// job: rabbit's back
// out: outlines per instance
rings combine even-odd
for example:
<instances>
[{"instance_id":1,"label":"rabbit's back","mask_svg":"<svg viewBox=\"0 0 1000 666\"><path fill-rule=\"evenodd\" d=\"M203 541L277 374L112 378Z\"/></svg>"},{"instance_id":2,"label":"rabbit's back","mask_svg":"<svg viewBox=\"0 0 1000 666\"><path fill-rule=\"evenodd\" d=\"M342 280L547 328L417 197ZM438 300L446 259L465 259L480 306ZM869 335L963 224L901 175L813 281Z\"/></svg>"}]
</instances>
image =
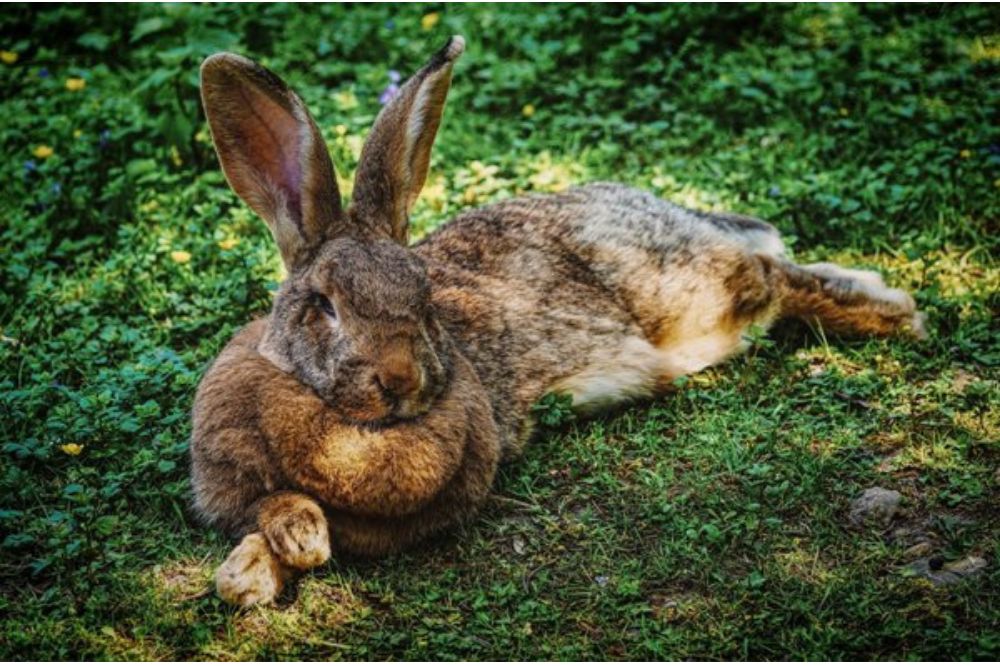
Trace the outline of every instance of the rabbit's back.
<instances>
[{"instance_id":1,"label":"rabbit's back","mask_svg":"<svg viewBox=\"0 0 1000 666\"><path fill-rule=\"evenodd\" d=\"M594 183L554 195L520 197L461 214L415 248L429 263L444 324L461 341L494 398L499 423L519 442L530 405L548 391L568 391L580 407L599 406L653 393L680 375L699 370L739 350L746 327L757 320L768 320L774 299L761 257L781 258L785 250L774 227L761 221L736 215L699 213L677 206L640 190L613 183Z\"/></svg>"},{"instance_id":2,"label":"rabbit's back","mask_svg":"<svg viewBox=\"0 0 1000 666\"><path fill-rule=\"evenodd\" d=\"M545 277L537 273L567 261L584 260L587 268L611 282L623 267L635 272L647 260L652 260L658 275L668 266L678 267L690 262L706 261L732 250L782 256L786 252L775 227L758 219L729 213L705 213L684 208L641 190L620 184L599 182L577 187L556 195L537 195L514 198L463 213L427 238L418 248L419 253L459 265L474 272L497 277ZM623 264L628 257L640 263Z\"/></svg>"}]
</instances>

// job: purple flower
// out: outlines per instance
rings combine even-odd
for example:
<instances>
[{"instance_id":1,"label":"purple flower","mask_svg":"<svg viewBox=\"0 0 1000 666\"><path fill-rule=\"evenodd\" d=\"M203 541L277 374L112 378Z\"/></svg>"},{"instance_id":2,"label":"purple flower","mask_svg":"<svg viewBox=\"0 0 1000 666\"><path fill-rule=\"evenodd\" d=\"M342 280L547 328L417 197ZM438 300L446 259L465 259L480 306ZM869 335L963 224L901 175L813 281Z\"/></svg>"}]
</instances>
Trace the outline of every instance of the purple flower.
<instances>
[{"instance_id":1,"label":"purple flower","mask_svg":"<svg viewBox=\"0 0 1000 666\"><path fill-rule=\"evenodd\" d=\"M392 19L388 19L385 23L385 27L389 30L393 30L395 27L395 21Z\"/></svg>"},{"instance_id":2,"label":"purple flower","mask_svg":"<svg viewBox=\"0 0 1000 666\"><path fill-rule=\"evenodd\" d=\"M58 196L62 191L62 187L60 182L53 182L51 186L51 190L53 194Z\"/></svg>"},{"instance_id":3,"label":"purple flower","mask_svg":"<svg viewBox=\"0 0 1000 666\"><path fill-rule=\"evenodd\" d=\"M772 197L777 197L781 195L781 188L777 186L771 186L768 191L768 195Z\"/></svg>"},{"instance_id":4,"label":"purple flower","mask_svg":"<svg viewBox=\"0 0 1000 666\"><path fill-rule=\"evenodd\" d=\"M388 77L391 83L398 83L401 79L401 74L396 70L388 70Z\"/></svg>"},{"instance_id":5,"label":"purple flower","mask_svg":"<svg viewBox=\"0 0 1000 666\"><path fill-rule=\"evenodd\" d=\"M23 166L26 173L36 172L37 168L37 164L33 159L25 161Z\"/></svg>"},{"instance_id":6,"label":"purple flower","mask_svg":"<svg viewBox=\"0 0 1000 666\"><path fill-rule=\"evenodd\" d=\"M47 78L51 75L49 71L46 67L42 67L38 70L37 74L39 78Z\"/></svg>"},{"instance_id":7,"label":"purple flower","mask_svg":"<svg viewBox=\"0 0 1000 666\"><path fill-rule=\"evenodd\" d=\"M400 89L396 83L390 83L379 96L379 103L384 106L390 102L398 93Z\"/></svg>"},{"instance_id":8,"label":"purple flower","mask_svg":"<svg viewBox=\"0 0 1000 666\"><path fill-rule=\"evenodd\" d=\"M99 139L99 148L103 150L110 144L110 130L105 129L100 132Z\"/></svg>"}]
</instances>

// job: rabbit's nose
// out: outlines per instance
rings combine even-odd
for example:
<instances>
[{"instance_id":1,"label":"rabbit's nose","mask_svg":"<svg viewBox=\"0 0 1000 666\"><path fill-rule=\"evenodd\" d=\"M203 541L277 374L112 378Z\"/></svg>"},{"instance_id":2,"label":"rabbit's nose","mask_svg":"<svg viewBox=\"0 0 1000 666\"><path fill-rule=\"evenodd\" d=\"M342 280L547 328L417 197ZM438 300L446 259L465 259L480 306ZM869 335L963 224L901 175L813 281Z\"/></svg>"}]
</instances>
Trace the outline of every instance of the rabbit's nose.
<instances>
[{"instance_id":1,"label":"rabbit's nose","mask_svg":"<svg viewBox=\"0 0 1000 666\"><path fill-rule=\"evenodd\" d=\"M394 397L404 397L414 394L422 388L421 373L414 363L393 363L382 365L376 372L378 382L385 391Z\"/></svg>"}]
</instances>

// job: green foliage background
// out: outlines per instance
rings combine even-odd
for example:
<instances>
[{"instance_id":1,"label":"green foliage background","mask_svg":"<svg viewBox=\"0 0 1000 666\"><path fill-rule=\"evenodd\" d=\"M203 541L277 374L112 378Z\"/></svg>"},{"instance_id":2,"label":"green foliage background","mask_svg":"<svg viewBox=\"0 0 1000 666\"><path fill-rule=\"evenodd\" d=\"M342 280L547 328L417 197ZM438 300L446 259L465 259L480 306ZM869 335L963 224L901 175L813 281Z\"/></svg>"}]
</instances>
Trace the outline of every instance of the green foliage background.
<instances>
[{"instance_id":1,"label":"green foliage background","mask_svg":"<svg viewBox=\"0 0 1000 666\"><path fill-rule=\"evenodd\" d=\"M1000 215L1000 11L987 5L573 6L13 5L0 12L0 146L0 276L0 657L6 658L620 658L995 658L1000 651L1000 562L998 414L997 239ZM281 268L265 229L225 187L197 101L198 64L210 52L230 49L255 57L285 77L314 110L348 192L349 177L392 70L408 75L453 32L468 38L414 225L420 234L463 208L526 191L550 191L591 179L619 179L695 207L733 210L770 219L802 257L874 267L916 294L934 335L928 343L827 341L822 332L792 327L756 344L749 356L687 379L670 396L594 421L565 423L565 405L550 399L538 407L546 428L524 458L502 471L496 499L476 522L419 550L380 562L336 561L292 590L278 607L235 613L206 590L228 544L192 519L186 469L189 408L200 373L237 328L267 308ZM941 590L906 571L921 537L946 561L976 554L988 562L980 578ZM848 500L876 483L904 492L903 514L886 529L848 527Z\"/></svg>"}]
</instances>

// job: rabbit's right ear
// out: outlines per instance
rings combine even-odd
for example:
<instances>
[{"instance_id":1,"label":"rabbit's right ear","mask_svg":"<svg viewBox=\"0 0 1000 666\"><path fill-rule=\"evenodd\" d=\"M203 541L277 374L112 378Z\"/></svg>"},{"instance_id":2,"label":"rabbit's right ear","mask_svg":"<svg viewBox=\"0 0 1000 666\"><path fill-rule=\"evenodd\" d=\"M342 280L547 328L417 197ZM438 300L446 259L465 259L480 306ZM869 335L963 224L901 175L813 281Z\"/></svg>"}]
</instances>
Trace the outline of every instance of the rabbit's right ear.
<instances>
[{"instance_id":1,"label":"rabbit's right ear","mask_svg":"<svg viewBox=\"0 0 1000 666\"><path fill-rule=\"evenodd\" d=\"M344 231L346 223L330 157L317 127L300 98L277 76L250 60L234 54L220 53L207 58L201 68L201 90L203 103L221 166L233 190L267 223L273 234L287 268L291 271L307 250Z\"/></svg>"}]
</instances>

